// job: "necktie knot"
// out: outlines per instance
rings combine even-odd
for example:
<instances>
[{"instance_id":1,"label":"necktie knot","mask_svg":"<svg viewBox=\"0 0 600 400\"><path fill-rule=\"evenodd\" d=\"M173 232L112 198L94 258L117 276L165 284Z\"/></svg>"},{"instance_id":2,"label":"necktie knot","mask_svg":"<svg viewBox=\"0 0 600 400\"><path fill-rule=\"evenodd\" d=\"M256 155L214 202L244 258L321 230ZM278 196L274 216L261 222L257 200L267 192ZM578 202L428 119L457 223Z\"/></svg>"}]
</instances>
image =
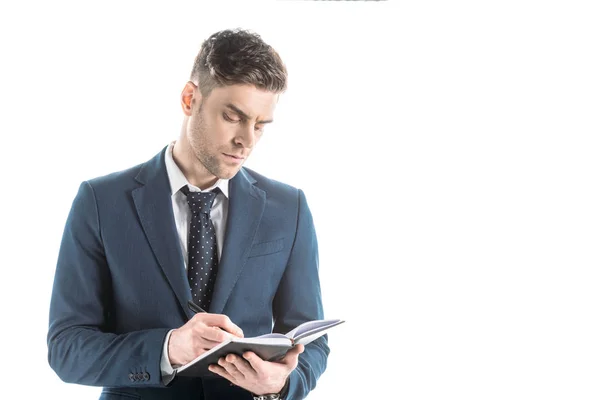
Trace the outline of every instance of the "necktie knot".
<instances>
[{"instance_id":1,"label":"necktie knot","mask_svg":"<svg viewBox=\"0 0 600 400\"><path fill-rule=\"evenodd\" d=\"M193 192L189 191L188 187L185 186L180 189L187 197L187 201L190 208L193 212L197 212L204 213L210 215L210 211L215 200L218 189L208 192Z\"/></svg>"}]
</instances>

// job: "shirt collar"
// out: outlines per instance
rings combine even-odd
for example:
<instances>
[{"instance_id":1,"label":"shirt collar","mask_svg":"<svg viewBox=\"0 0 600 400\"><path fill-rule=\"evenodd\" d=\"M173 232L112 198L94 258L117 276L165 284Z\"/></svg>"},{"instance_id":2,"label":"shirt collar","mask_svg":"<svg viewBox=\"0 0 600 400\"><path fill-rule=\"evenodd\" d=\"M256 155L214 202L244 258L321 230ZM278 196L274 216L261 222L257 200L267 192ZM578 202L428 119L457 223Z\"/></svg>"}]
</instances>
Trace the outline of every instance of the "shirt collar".
<instances>
[{"instance_id":1,"label":"shirt collar","mask_svg":"<svg viewBox=\"0 0 600 400\"><path fill-rule=\"evenodd\" d=\"M171 190L171 196L175 195L183 186L188 185L191 191L202 191L201 189L189 183L185 176L173 159L173 148L176 141L172 141L165 151L165 161L167 173L169 179ZM228 198L229 179L218 179L216 183L203 191L209 191L217 187L219 188L226 198Z\"/></svg>"}]
</instances>

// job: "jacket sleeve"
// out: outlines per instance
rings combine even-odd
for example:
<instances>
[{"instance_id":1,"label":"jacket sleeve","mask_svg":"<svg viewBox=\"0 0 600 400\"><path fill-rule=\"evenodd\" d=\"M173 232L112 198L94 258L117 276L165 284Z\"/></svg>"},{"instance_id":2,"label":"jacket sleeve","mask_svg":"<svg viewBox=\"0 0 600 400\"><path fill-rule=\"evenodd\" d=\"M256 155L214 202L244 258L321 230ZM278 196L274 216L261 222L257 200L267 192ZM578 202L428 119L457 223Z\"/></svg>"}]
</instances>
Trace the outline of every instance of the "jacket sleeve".
<instances>
[{"instance_id":1,"label":"jacket sleeve","mask_svg":"<svg viewBox=\"0 0 600 400\"><path fill-rule=\"evenodd\" d=\"M287 266L273 302L275 324L274 332L287 332L304 322L324 318L318 269L318 250L317 239L312 217L304 193L299 189L298 194L298 215L296 235ZM289 377L289 384L286 399L304 399L315 386L318 379L326 369L327 359L329 353L328 336L324 335L305 346L305 351L299 356L298 365Z\"/></svg>"},{"instance_id":2,"label":"jacket sleeve","mask_svg":"<svg viewBox=\"0 0 600 400\"><path fill-rule=\"evenodd\" d=\"M93 188L88 182L83 182L80 186L69 213L61 242L55 274L51 299L47 340L49 365L64 382L95 386L163 386L161 381L160 362L164 340L169 329L152 329L120 334L114 333L112 327L112 293L111 276L104 250L96 201Z\"/></svg>"}]
</instances>

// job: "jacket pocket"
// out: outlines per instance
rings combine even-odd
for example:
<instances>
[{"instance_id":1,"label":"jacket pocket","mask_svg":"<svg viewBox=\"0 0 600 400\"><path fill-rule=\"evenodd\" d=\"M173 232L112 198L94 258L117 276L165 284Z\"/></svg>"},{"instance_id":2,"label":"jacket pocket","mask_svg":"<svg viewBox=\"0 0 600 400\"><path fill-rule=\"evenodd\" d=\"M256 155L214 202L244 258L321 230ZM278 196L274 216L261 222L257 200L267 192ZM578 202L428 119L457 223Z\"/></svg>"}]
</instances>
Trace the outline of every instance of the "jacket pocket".
<instances>
[{"instance_id":1,"label":"jacket pocket","mask_svg":"<svg viewBox=\"0 0 600 400\"><path fill-rule=\"evenodd\" d=\"M276 240L267 242L258 243L253 245L248 256L249 258L271 254L279 252L283 250L284 239L282 238Z\"/></svg>"}]
</instances>

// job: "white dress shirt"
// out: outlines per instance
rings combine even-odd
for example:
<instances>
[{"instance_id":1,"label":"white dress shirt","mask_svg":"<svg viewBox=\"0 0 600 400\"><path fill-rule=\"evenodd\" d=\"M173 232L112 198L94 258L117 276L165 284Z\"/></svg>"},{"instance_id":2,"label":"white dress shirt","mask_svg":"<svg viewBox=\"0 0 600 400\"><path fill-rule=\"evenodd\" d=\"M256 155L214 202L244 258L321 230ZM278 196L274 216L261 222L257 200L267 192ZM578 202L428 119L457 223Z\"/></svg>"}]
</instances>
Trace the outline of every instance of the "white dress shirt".
<instances>
[{"instance_id":1,"label":"white dress shirt","mask_svg":"<svg viewBox=\"0 0 600 400\"><path fill-rule=\"evenodd\" d=\"M175 222L186 270L188 262L188 254L187 250L188 242L188 233L191 215L187 201L186 195L180 189L186 184L191 192L207 192L217 187L222 191L216 197L211 210L210 217L213 223L217 239L218 254L220 259L224 240L226 223L228 212L228 188L229 180L225 179L220 179L212 186L204 190L190 184L179 167L178 167L173 158L173 149L175 142L171 142L165 152L165 159L166 169L170 184L171 190L171 198ZM168 343L172 330L167 335L164 343L161 364L161 371L163 379L171 377L174 371L169 361L168 352Z\"/></svg>"}]
</instances>

